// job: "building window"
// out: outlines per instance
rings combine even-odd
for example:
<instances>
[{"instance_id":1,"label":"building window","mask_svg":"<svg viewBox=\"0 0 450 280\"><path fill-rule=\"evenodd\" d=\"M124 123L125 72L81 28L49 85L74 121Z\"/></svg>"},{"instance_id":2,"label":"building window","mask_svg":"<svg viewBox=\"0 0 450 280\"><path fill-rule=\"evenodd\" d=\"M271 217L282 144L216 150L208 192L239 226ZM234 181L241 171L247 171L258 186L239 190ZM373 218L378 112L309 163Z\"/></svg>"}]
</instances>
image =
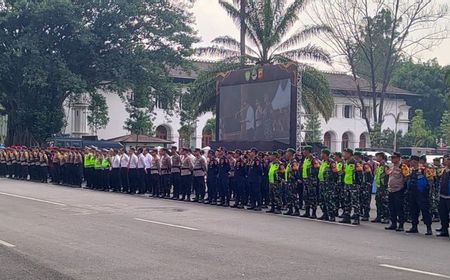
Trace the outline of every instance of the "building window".
<instances>
[{"instance_id":1,"label":"building window","mask_svg":"<svg viewBox=\"0 0 450 280\"><path fill-rule=\"evenodd\" d=\"M324 143L323 143L327 148L331 148L331 140L332 138L330 132L326 132L328 133L325 133L324 138Z\"/></svg>"},{"instance_id":2,"label":"building window","mask_svg":"<svg viewBox=\"0 0 450 280\"><path fill-rule=\"evenodd\" d=\"M343 114L344 118L353 118L353 106L351 105L345 105L343 108Z\"/></svg>"},{"instance_id":3,"label":"building window","mask_svg":"<svg viewBox=\"0 0 450 280\"><path fill-rule=\"evenodd\" d=\"M344 133L342 137L342 151L343 151L348 148L349 148L349 137L348 133Z\"/></svg>"},{"instance_id":4,"label":"building window","mask_svg":"<svg viewBox=\"0 0 450 280\"><path fill-rule=\"evenodd\" d=\"M363 149L366 148L367 144L365 143L367 143L367 139L366 134L362 134L361 133L360 138L359 148Z\"/></svg>"},{"instance_id":5,"label":"building window","mask_svg":"<svg viewBox=\"0 0 450 280\"><path fill-rule=\"evenodd\" d=\"M166 97L162 96L156 96L155 99L155 103L157 108L167 110L168 108L168 102Z\"/></svg>"}]
</instances>

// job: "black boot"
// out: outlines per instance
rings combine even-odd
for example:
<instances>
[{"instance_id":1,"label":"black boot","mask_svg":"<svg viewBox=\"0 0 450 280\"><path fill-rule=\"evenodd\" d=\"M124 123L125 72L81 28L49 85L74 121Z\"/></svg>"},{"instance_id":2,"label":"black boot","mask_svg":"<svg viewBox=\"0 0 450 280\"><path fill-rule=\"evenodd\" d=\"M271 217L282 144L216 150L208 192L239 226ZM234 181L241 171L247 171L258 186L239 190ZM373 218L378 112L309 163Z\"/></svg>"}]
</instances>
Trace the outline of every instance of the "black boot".
<instances>
[{"instance_id":1,"label":"black boot","mask_svg":"<svg viewBox=\"0 0 450 280\"><path fill-rule=\"evenodd\" d=\"M282 214L281 210L277 209L274 209L276 210L272 213L277 214Z\"/></svg>"},{"instance_id":2,"label":"black boot","mask_svg":"<svg viewBox=\"0 0 450 280\"><path fill-rule=\"evenodd\" d=\"M339 223L348 224L352 223L351 222L350 216L346 214L342 214L342 218L343 217L341 221L339 221Z\"/></svg>"},{"instance_id":3,"label":"black boot","mask_svg":"<svg viewBox=\"0 0 450 280\"><path fill-rule=\"evenodd\" d=\"M405 232L407 233L418 233L418 230L417 225L413 225L410 229Z\"/></svg>"},{"instance_id":4,"label":"black boot","mask_svg":"<svg viewBox=\"0 0 450 280\"><path fill-rule=\"evenodd\" d=\"M431 225L427 225L427 230L425 234L425 235L429 236L433 234L432 230Z\"/></svg>"},{"instance_id":5,"label":"black boot","mask_svg":"<svg viewBox=\"0 0 450 280\"><path fill-rule=\"evenodd\" d=\"M352 225L360 225L360 221L359 216L354 215L356 216L355 217L352 223Z\"/></svg>"},{"instance_id":6,"label":"black boot","mask_svg":"<svg viewBox=\"0 0 450 280\"><path fill-rule=\"evenodd\" d=\"M275 207L271 206L270 210L267 210L266 213L274 213L275 211Z\"/></svg>"},{"instance_id":7,"label":"black boot","mask_svg":"<svg viewBox=\"0 0 450 280\"><path fill-rule=\"evenodd\" d=\"M398 232L403 232L404 230L404 225L401 223L400 223L396 230Z\"/></svg>"}]
</instances>

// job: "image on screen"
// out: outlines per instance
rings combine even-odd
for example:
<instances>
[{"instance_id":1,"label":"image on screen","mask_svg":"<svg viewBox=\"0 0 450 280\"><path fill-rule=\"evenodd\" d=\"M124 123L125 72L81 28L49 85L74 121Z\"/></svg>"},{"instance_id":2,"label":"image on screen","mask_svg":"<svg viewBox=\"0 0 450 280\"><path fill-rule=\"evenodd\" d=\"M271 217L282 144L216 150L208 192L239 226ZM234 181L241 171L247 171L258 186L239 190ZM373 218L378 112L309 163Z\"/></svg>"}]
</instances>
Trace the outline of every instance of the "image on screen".
<instances>
[{"instance_id":1,"label":"image on screen","mask_svg":"<svg viewBox=\"0 0 450 280\"><path fill-rule=\"evenodd\" d=\"M291 83L289 79L275 81L225 86L220 88L219 113L219 137L220 141L277 141L289 144L290 128L291 88Z\"/></svg>"}]
</instances>

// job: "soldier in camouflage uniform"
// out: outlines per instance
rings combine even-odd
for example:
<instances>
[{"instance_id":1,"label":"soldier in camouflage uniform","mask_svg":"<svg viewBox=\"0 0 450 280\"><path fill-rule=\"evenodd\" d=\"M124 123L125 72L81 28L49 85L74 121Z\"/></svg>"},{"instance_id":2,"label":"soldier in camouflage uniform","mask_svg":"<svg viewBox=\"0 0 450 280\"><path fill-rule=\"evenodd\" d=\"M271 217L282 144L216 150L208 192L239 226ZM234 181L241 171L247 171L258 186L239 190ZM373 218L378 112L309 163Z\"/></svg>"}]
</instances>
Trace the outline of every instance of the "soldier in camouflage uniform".
<instances>
[{"instance_id":1,"label":"soldier in camouflage uniform","mask_svg":"<svg viewBox=\"0 0 450 280\"><path fill-rule=\"evenodd\" d=\"M333 184L331 173L331 161L329 158L330 152L327 148L321 151L321 161L319 169L318 178L319 182L320 204L323 214L322 216L317 219L324 220L335 221L335 212Z\"/></svg>"},{"instance_id":2,"label":"soldier in camouflage uniform","mask_svg":"<svg viewBox=\"0 0 450 280\"><path fill-rule=\"evenodd\" d=\"M313 167L314 158L312 154L312 146L304 146L303 152L304 160L302 166L302 176L301 176L304 188L305 213L301 217L313 218L317 218L316 214L317 202L317 183L318 185L317 179L318 167Z\"/></svg>"},{"instance_id":3,"label":"soldier in camouflage uniform","mask_svg":"<svg viewBox=\"0 0 450 280\"><path fill-rule=\"evenodd\" d=\"M351 223L351 219L353 218L353 225L359 225L360 221L360 207L359 203L360 197L360 191L359 187L355 183L355 174L356 162L353 156L353 150L348 148L344 152L344 208L343 220L339 221L342 223ZM353 209L353 215L351 214Z\"/></svg>"},{"instance_id":4,"label":"soldier in camouflage uniform","mask_svg":"<svg viewBox=\"0 0 450 280\"><path fill-rule=\"evenodd\" d=\"M335 152L333 157L334 163L333 177L334 187L334 194L335 216L338 217L339 215L339 211L340 207L343 211L343 198L344 200L343 193L343 166L342 153L338 152Z\"/></svg>"},{"instance_id":5,"label":"soldier in camouflage uniform","mask_svg":"<svg viewBox=\"0 0 450 280\"><path fill-rule=\"evenodd\" d=\"M388 191L387 187L389 178L386 173L386 168L385 164L386 160L386 155L382 152L376 153L376 160L378 164L375 170L375 175L376 193L375 198L376 202L377 214L376 218L370 221L376 223L382 223L386 224L389 223L388 197Z\"/></svg>"},{"instance_id":6,"label":"soldier in camouflage uniform","mask_svg":"<svg viewBox=\"0 0 450 280\"><path fill-rule=\"evenodd\" d=\"M278 159L278 153L274 152L270 156L271 163L269 163L268 170L269 193L270 199L270 209L266 213L271 213L280 214L282 206L282 185L283 175L281 179L278 173L280 168L280 163Z\"/></svg>"},{"instance_id":7,"label":"soldier in camouflage uniform","mask_svg":"<svg viewBox=\"0 0 450 280\"><path fill-rule=\"evenodd\" d=\"M282 188L284 192L286 203L286 209L289 210L283 214L287 215L291 215L298 214L297 209L298 209L297 202L296 183L293 170L295 150L289 148L285 154L285 161L286 159L284 177L282 183L281 181Z\"/></svg>"},{"instance_id":8,"label":"soldier in camouflage uniform","mask_svg":"<svg viewBox=\"0 0 450 280\"><path fill-rule=\"evenodd\" d=\"M374 179L373 172L371 164L367 163L368 162L363 162L363 169L361 187L360 195L361 216L362 216L361 221L369 221L370 216L372 193L372 188Z\"/></svg>"},{"instance_id":9,"label":"soldier in camouflage uniform","mask_svg":"<svg viewBox=\"0 0 450 280\"><path fill-rule=\"evenodd\" d=\"M433 161L433 165L431 168L433 169L432 188L430 192L431 207L432 221L435 222L440 222L439 213L438 208L439 210L440 192L440 184L441 176L443 172L444 169L441 163L441 158L435 158Z\"/></svg>"}]
</instances>

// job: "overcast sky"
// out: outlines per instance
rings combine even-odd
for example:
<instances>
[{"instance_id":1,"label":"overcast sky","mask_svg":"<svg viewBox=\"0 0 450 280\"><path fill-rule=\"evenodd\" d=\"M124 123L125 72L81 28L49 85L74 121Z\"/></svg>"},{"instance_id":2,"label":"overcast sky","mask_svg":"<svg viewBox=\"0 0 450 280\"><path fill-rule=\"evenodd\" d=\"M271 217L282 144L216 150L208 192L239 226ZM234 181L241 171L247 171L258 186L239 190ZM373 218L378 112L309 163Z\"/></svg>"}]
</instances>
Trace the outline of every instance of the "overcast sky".
<instances>
[{"instance_id":1,"label":"overcast sky","mask_svg":"<svg viewBox=\"0 0 450 280\"><path fill-rule=\"evenodd\" d=\"M230 35L237 39L239 38L239 31L235 25L230 19L224 11L218 4L218 0L197 0L194 6L193 11L196 18L197 29L202 41L201 45L208 45L209 42L217 36ZM447 39L438 47L429 52L422 53L419 59L426 60L436 57L441 65L446 65L450 64L450 39ZM438 1L449 1L447 0L435 0ZM450 20L446 23L450 25Z\"/></svg>"}]
</instances>

